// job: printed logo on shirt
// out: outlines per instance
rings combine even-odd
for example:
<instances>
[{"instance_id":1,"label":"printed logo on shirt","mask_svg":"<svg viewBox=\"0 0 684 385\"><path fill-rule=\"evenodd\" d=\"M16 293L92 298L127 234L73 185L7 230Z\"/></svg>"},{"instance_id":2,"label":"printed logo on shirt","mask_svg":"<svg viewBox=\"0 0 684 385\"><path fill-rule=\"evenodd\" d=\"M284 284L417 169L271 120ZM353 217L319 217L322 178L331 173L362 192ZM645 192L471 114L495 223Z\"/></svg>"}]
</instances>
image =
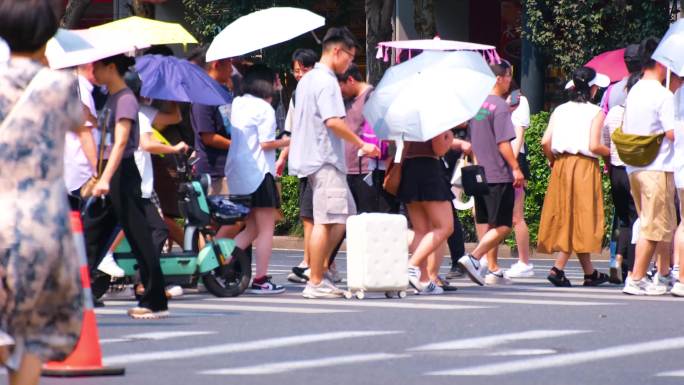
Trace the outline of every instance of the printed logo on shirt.
<instances>
[{"instance_id":1,"label":"printed logo on shirt","mask_svg":"<svg viewBox=\"0 0 684 385\"><path fill-rule=\"evenodd\" d=\"M482 106L474 118L477 121L481 121L487 119L496 109L496 105L486 102L484 102Z\"/></svg>"}]
</instances>

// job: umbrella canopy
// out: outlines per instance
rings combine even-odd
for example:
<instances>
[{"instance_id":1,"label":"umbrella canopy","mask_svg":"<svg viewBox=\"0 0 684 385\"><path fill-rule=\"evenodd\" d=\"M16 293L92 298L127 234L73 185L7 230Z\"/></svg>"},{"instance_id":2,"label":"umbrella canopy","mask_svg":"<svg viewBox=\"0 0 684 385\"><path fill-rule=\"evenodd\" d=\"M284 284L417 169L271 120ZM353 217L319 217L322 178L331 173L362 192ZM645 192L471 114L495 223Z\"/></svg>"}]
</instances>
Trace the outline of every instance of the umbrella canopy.
<instances>
[{"instance_id":1,"label":"umbrella canopy","mask_svg":"<svg viewBox=\"0 0 684 385\"><path fill-rule=\"evenodd\" d=\"M320 27L325 24L325 18L307 10L288 7L275 7L258 11L239 18L222 30L214 39L207 51L206 57L207 61L212 61L239 56L289 40Z\"/></svg>"},{"instance_id":2,"label":"umbrella canopy","mask_svg":"<svg viewBox=\"0 0 684 385\"><path fill-rule=\"evenodd\" d=\"M60 29L54 37L48 41L46 49L46 56L52 69L61 69L89 63L108 57L148 47L150 45L137 45L133 42L129 33L122 33L115 37L109 33L90 30L72 30Z\"/></svg>"},{"instance_id":3,"label":"umbrella canopy","mask_svg":"<svg viewBox=\"0 0 684 385\"><path fill-rule=\"evenodd\" d=\"M611 83L619 81L629 74L629 73L624 60L624 56L625 48L604 52L596 56L584 65L593 69L597 72L608 76Z\"/></svg>"},{"instance_id":4,"label":"umbrella canopy","mask_svg":"<svg viewBox=\"0 0 684 385\"><path fill-rule=\"evenodd\" d=\"M437 51L425 51L412 59L388 69L366 104L364 110L364 115L374 129L378 137L382 139L416 141L426 141L470 119L476 114L491 91L496 79L486 62L479 53L468 51L447 52Z\"/></svg>"},{"instance_id":5,"label":"umbrella canopy","mask_svg":"<svg viewBox=\"0 0 684 385\"><path fill-rule=\"evenodd\" d=\"M652 56L653 59L668 67L673 72L680 76L684 76L684 19L681 19L672 24L660 42L657 48L654 52Z\"/></svg>"},{"instance_id":6,"label":"umbrella canopy","mask_svg":"<svg viewBox=\"0 0 684 385\"><path fill-rule=\"evenodd\" d=\"M221 105L231 103L232 97L227 90L206 74L204 70L198 66L185 60L169 56L153 55L146 55L136 59L135 67L142 82L141 95L149 98L182 102L198 103L208 105Z\"/></svg>"},{"instance_id":7,"label":"umbrella canopy","mask_svg":"<svg viewBox=\"0 0 684 385\"><path fill-rule=\"evenodd\" d=\"M164 22L135 16L133 16L89 28L93 30L106 31L115 35L122 32L132 34L136 38L135 42L139 44L153 45L172 44L191 44L198 43L196 39L181 25L177 23Z\"/></svg>"}]
</instances>

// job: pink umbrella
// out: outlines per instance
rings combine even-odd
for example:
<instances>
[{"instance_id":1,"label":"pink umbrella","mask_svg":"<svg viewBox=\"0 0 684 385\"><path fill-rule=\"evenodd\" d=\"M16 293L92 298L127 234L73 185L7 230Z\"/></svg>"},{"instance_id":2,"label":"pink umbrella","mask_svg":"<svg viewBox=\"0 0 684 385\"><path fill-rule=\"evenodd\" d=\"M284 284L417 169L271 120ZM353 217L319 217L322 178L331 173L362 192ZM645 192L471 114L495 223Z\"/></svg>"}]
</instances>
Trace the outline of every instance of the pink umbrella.
<instances>
[{"instance_id":1,"label":"pink umbrella","mask_svg":"<svg viewBox=\"0 0 684 385\"><path fill-rule=\"evenodd\" d=\"M624 61L624 48L616 50L610 51L599 54L589 61L585 66L592 68L598 72L607 75L610 79L611 83L619 81L629 74L628 70Z\"/></svg>"}]
</instances>

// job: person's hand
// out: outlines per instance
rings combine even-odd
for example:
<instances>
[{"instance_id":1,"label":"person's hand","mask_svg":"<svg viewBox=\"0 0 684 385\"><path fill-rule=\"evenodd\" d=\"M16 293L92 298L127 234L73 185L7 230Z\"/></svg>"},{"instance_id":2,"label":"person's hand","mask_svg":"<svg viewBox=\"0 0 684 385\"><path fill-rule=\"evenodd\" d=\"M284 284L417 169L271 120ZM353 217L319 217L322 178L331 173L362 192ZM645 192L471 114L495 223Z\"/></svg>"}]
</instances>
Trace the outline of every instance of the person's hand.
<instances>
[{"instance_id":1,"label":"person's hand","mask_svg":"<svg viewBox=\"0 0 684 385\"><path fill-rule=\"evenodd\" d=\"M93 190L93 196L98 197L100 197L108 194L110 190L109 182L104 180L100 179L96 184Z\"/></svg>"},{"instance_id":2,"label":"person's hand","mask_svg":"<svg viewBox=\"0 0 684 385\"><path fill-rule=\"evenodd\" d=\"M182 141L177 144L173 146L174 151L179 154L182 154L187 153L190 148L187 144Z\"/></svg>"},{"instance_id":3,"label":"person's hand","mask_svg":"<svg viewBox=\"0 0 684 385\"><path fill-rule=\"evenodd\" d=\"M283 174L285 166L285 161L280 159L278 159L275 164L276 174L276 176L281 177Z\"/></svg>"},{"instance_id":4,"label":"person's hand","mask_svg":"<svg viewBox=\"0 0 684 385\"><path fill-rule=\"evenodd\" d=\"M380 157L381 153L379 148L375 145L370 143L365 143L361 148L360 150L363 154L364 156L373 157Z\"/></svg>"},{"instance_id":5,"label":"person's hand","mask_svg":"<svg viewBox=\"0 0 684 385\"><path fill-rule=\"evenodd\" d=\"M470 155L472 152L472 147L471 143L463 140L461 142L461 151L466 155Z\"/></svg>"},{"instance_id":6,"label":"person's hand","mask_svg":"<svg viewBox=\"0 0 684 385\"><path fill-rule=\"evenodd\" d=\"M518 168L517 168L513 170L513 187L516 188L523 187L524 180L524 176L520 169Z\"/></svg>"}]
</instances>

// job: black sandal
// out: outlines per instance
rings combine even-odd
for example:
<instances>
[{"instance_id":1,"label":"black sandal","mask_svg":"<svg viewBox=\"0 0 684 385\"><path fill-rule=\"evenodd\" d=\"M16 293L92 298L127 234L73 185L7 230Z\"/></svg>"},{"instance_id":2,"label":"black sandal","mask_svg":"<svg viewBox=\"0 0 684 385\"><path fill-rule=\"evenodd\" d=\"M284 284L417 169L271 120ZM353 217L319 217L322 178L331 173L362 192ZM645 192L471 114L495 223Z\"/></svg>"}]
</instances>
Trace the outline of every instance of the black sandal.
<instances>
[{"instance_id":1,"label":"black sandal","mask_svg":"<svg viewBox=\"0 0 684 385\"><path fill-rule=\"evenodd\" d=\"M547 278L554 286L559 287L572 287L571 282L567 278L563 270L560 270L555 267L552 267L549 274Z\"/></svg>"},{"instance_id":2,"label":"black sandal","mask_svg":"<svg viewBox=\"0 0 684 385\"><path fill-rule=\"evenodd\" d=\"M583 286L598 286L606 282L608 282L610 278L607 274L598 272L598 270L593 270L592 274L586 275L584 275L584 281Z\"/></svg>"}]
</instances>

